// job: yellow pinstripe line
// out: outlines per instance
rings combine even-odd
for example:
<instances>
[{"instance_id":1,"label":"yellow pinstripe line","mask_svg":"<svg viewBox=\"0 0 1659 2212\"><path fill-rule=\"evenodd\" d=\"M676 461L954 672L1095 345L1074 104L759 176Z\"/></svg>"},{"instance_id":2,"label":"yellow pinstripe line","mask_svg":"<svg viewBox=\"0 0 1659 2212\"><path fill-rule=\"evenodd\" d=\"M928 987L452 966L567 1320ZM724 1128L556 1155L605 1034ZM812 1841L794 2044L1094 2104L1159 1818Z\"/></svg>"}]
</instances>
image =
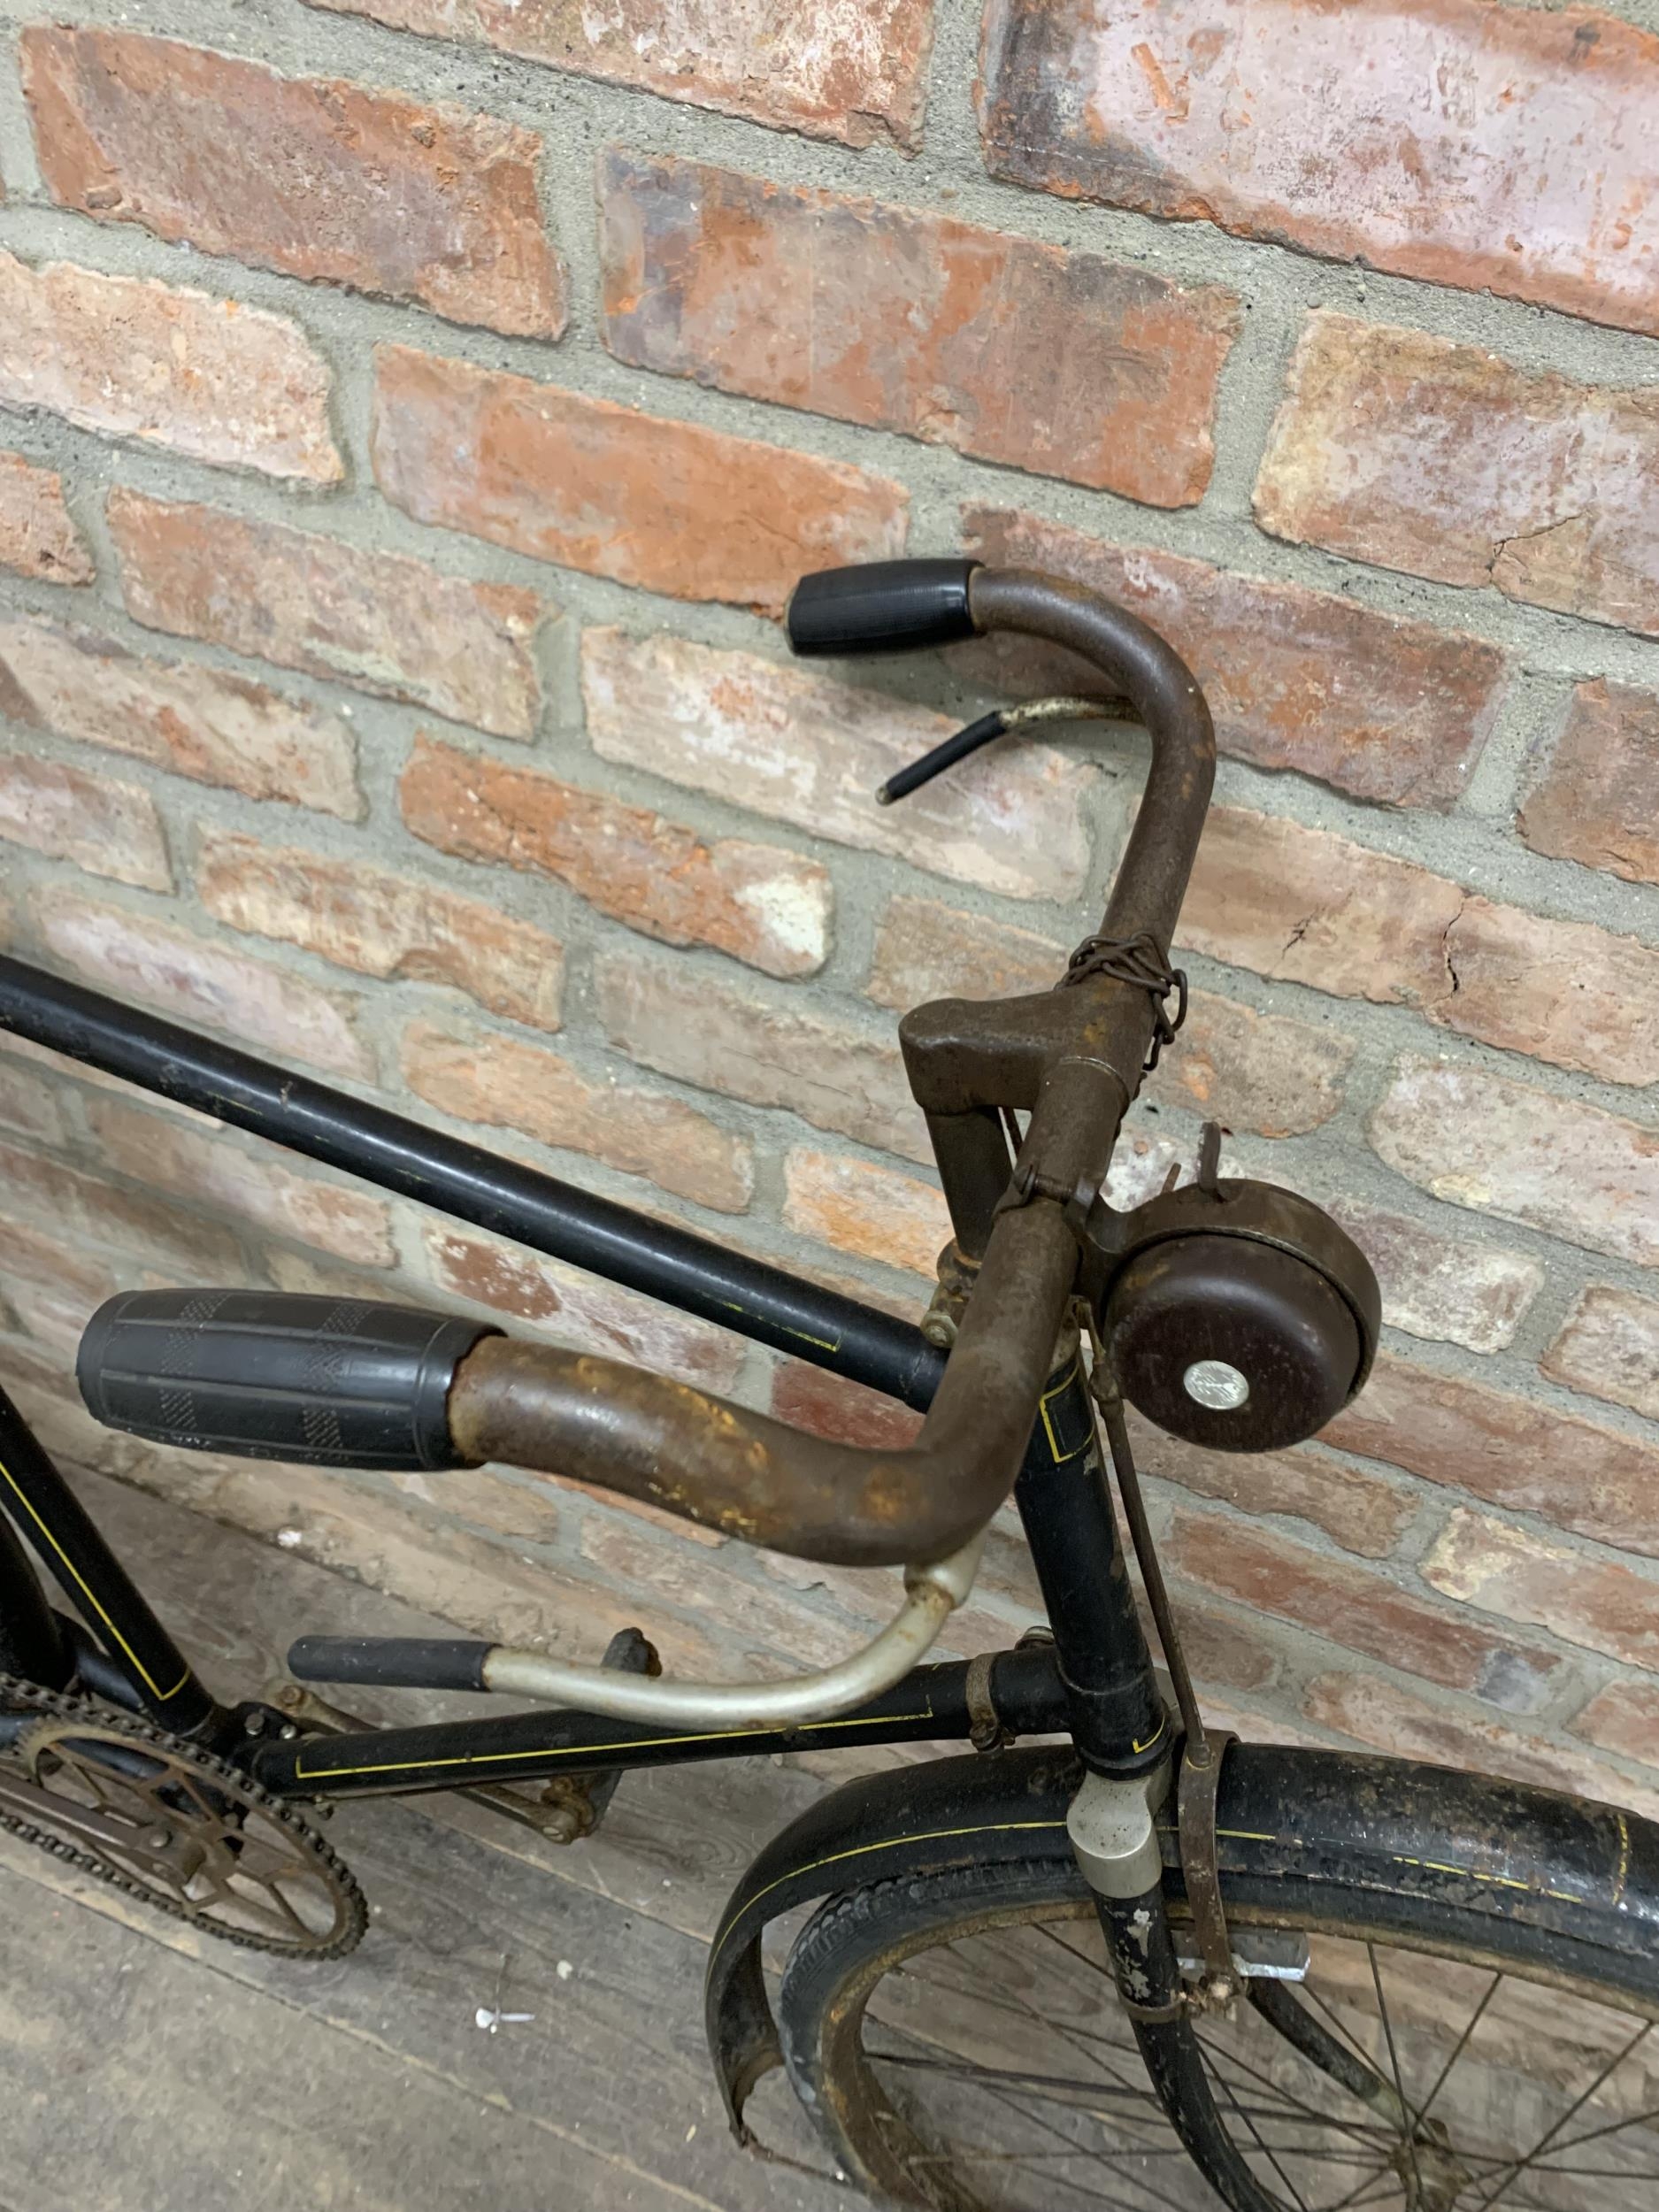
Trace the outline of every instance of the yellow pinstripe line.
<instances>
[{"instance_id":1,"label":"yellow pinstripe line","mask_svg":"<svg viewBox=\"0 0 1659 2212\"><path fill-rule=\"evenodd\" d=\"M764 1898L780 1886L803 1876L810 1876L823 1868L900 1846L978 1835L1065 1830L1064 1820L1000 1823L971 1825L899 1836L830 1854L803 1867L792 1869L746 1900L741 1912L745 1916ZM738 1923L733 1922L710 1960L710 1971L715 1958Z\"/></svg>"},{"instance_id":2,"label":"yellow pinstripe line","mask_svg":"<svg viewBox=\"0 0 1659 2212\"><path fill-rule=\"evenodd\" d=\"M545 1747L520 1752L479 1753L430 1759L392 1760L353 1767L306 1767L300 1757L296 1759L296 1778L327 1778L334 1776L429 1770L486 1763L504 1763L521 1760L580 1756L588 1762L604 1753L620 1753L666 1745L740 1740L759 1734L810 1732L870 1724L856 1716L847 1718L803 1724L798 1728L778 1731L747 1729L690 1733L677 1732L653 1739L634 1739L608 1743ZM931 1722L936 1717L931 1709L925 1711L892 1717L892 1724Z\"/></svg>"},{"instance_id":3,"label":"yellow pinstripe line","mask_svg":"<svg viewBox=\"0 0 1659 2212\"><path fill-rule=\"evenodd\" d=\"M87 1601L155 1697L163 1701L176 1695L190 1679L189 1667L170 1690L162 1691L129 1644L4 1462L0 1462L0 1475L4 1478L42 1537L65 1567Z\"/></svg>"}]
</instances>

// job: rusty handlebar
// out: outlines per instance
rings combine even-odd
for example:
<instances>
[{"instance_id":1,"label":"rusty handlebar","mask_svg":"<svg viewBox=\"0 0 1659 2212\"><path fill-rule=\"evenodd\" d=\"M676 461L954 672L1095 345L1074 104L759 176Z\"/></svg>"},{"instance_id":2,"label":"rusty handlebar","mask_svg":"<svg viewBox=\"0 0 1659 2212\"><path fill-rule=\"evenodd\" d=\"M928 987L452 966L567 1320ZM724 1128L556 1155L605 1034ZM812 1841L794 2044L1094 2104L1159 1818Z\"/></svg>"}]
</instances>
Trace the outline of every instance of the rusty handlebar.
<instances>
[{"instance_id":1,"label":"rusty handlebar","mask_svg":"<svg viewBox=\"0 0 1659 2212\"><path fill-rule=\"evenodd\" d=\"M1068 989L992 1002L944 1001L914 1010L900 1025L908 1072L929 1124L963 1264L975 1282L953 1351L918 1437L905 1449L866 1449L826 1440L695 1388L618 1363L491 1336L478 1343L457 1367L449 1402L449 1431L461 1453L588 1480L771 1548L823 1562L875 1567L934 1559L954 1550L989 1517L1010 1490L1049 1374L1079 1258L1067 1210L1102 1184L1122 1118L1138 1087L1156 1018L1146 987L1102 972ZM1211 720L1197 682L1171 647L1134 616L1067 580L965 563L893 564L863 573L865 607L890 611L925 572L954 606L942 621L895 621L806 641L791 627L797 650L892 649L992 631L1022 634L1071 649L1107 678L1133 707L1151 739L1152 759L1139 813L1110 896L1101 934L1120 941L1148 933L1165 961L1209 803L1215 760ZM1001 1110L1025 1110L1032 1116L1011 1182Z\"/></svg>"}]
</instances>

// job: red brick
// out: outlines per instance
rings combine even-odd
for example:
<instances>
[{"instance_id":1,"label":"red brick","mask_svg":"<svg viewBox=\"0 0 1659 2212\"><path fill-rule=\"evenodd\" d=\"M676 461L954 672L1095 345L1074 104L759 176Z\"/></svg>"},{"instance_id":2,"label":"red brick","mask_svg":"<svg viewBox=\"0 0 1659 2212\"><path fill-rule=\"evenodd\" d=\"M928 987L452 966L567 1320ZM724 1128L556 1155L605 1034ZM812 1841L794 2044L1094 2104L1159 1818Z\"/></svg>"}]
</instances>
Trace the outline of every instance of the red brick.
<instances>
[{"instance_id":1,"label":"red brick","mask_svg":"<svg viewBox=\"0 0 1659 2212\"><path fill-rule=\"evenodd\" d=\"M902 1448L915 1440L923 1416L893 1398L799 1360L787 1359L779 1362L772 1380L771 1409L774 1417L819 1436L867 1448Z\"/></svg>"},{"instance_id":2,"label":"red brick","mask_svg":"<svg viewBox=\"0 0 1659 2212\"><path fill-rule=\"evenodd\" d=\"M61 477L51 470L32 465L20 454L0 450L0 564L30 578L74 586L90 583L95 573L92 556L65 502Z\"/></svg>"},{"instance_id":3,"label":"red brick","mask_svg":"<svg viewBox=\"0 0 1659 2212\"><path fill-rule=\"evenodd\" d=\"M1272 534L1455 586L1492 585L1517 601L1659 635L1659 414L1650 388L1597 388L1521 370L1487 352L1425 334L1318 312L1309 319L1255 490L1256 520Z\"/></svg>"},{"instance_id":4,"label":"red brick","mask_svg":"<svg viewBox=\"0 0 1659 2212\"><path fill-rule=\"evenodd\" d=\"M1617 1681L1609 1684L1588 1701L1572 1724L1574 1732L1613 1754L1659 1767L1659 1683ZM1618 1793L1609 1792L1614 1801L1631 1802L1626 1784Z\"/></svg>"},{"instance_id":5,"label":"red brick","mask_svg":"<svg viewBox=\"0 0 1659 2212\"><path fill-rule=\"evenodd\" d=\"M1384 1354L1359 1398L1325 1427L1322 1440L1402 1467L1428 1481L1462 1490L1509 1511L1532 1513L1563 1530L1625 1550L1659 1556L1659 1526L1652 1509L1659 1472L1659 1445L1492 1387L1418 1368Z\"/></svg>"},{"instance_id":6,"label":"red brick","mask_svg":"<svg viewBox=\"0 0 1659 2212\"><path fill-rule=\"evenodd\" d=\"M1052 990L1064 972L1070 947L1034 932L926 899L902 895L889 898L878 925L866 993L876 1003L902 1012L936 998L997 999Z\"/></svg>"},{"instance_id":7,"label":"red brick","mask_svg":"<svg viewBox=\"0 0 1659 2212\"><path fill-rule=\"evenodd\" d=\"M1436 1024L1486 1042L1617 1082L1643 1085L1659 1078L1659 952L1586 924L1551 920L1479 897L1425 869L1279 818L1223 807L1211 811L1178 931L1178 943L1258 972L1340 995L1413 1005Z\"/></svg>"},{"instance_id":8,"label":"red brick","mask_svg":"<svg viewBox=\"0 0 1659 2212\"><path fill-rule=\"evenodd\" d=\"M328 425L329 371L296 324L280 315L150 280L106 275L61 262L34 268L0 250L0 406L20 411L46 410L82 428L163 448L196 460L324 485L340 482L344 470Z\"/></svg>"},{"instance_id":9,"label":"red brick","mask_svg":"<svg viewBox=\"0 0 1659 2212\"><path fill-rule=\"evenodd\" d=\"M9 1056L0 1061L0 1125L56 1147L67 1145L68 1133L62 1105L63 1091L43 1067ZM14 1048L19 1041L6 1040Z\"/></svg>"},{"instance_id":10,"label":"red brick","mask_svg":"<svg viewBox=\"0 0 1659 2212\"><path fill-rule=\"evenodd\" d=\"M1659 1266L1659 1135L1640 1124L1475 1069L1407 1056L1368 1124L1371 1142L1385 1163L1439 1198L1532 1225L1573 1244L1643 1265Z\"/></svg>"},{"instance_id":11,"label":"red brick","mask_svg":"<svg viewBox=\"0 0 1659 2212\"><path fill-rule=\"evenodd\" d=\"M1239 1520L1176 1511L1164 1555L1173 1571L1229 1598L1288 1621L1407 1672L1479 1695L1486 1701L1511 1711L1534 1711L1547 1702L1561 1666L1546 1649L1504 1637L1468 1616L1432 1605L1372 1573L1323 1556L1272 1532L1259 1531Z\"/></svg>"},{"instance_id":12,"label":"red brick","mask_svg":"<svg viewBox=\"0 0 1659 2212\"><path fill-rule=\"evenodd\" d=\"M197 893L208 912L234 929L298 945L336 964L376 977L441 984L463 991L491 1011L549 1031L559 1029L564 965L562 944L542 930L501 915L490 905L407 878L361 859L332 860L313 852L270 846L234 833L207 831L203 836L196 873Z\"/></svg>"},{"instance_id":13,"label":"red brick","mask_svg":"<svg viewBox=\"0 0 1659 2212\"><path fill-rule=\"evenodd\" d=\"M1536 851L1608 872L1628 881L1659 882L1659 694L1597 680L1577 686L1565 726L1516 817L1522 839Z\"/></svg>"},{"instance_id":14,"label":"red brick","mask_svg":"<svg viewBox=\"0 0 1659 2212\"><path fill-rule=\"evenodd\" d=\"M101 634L21 616L0 622L0 711L12 721L127 755L198 782L230 788L255 799L282 799L353 820L363 810L356 773L356 742L348 725L322 709L284 697L248 679L193 664L144 658Z\"/></svg>"},{"instance_id":15,"label":"red brick","mask_svg":"<svg viewBox=\"0 0 1659 2212\"><path fill-rule=\"evenodd\" d=\"M386 496L419 521L467 533L520 553L682 599L726 601L777 614L803 572L899 554L903 545L909 497L900 485L846 465L651 414L517 376L395 345L377 349L372 443L374 476Z\"/></svg>"},{"instance_id":16,"label":"red brick","mask_svg":"<svg viewBox=\"0 0 1659 2212\"><path fill-rule=\"evenodd\" d=\"M472 1468L423 1476L411 1475L395 1478L404 1490L495 1538L506 1540L517 1548L526 1543L546 1546L556 1542L562 1516L551 1484L514 1470L503 1474Z\"/></svg>"},{"instance_id":17,"label":"red brick","mask_svg":"<svg viewBox=\"0 0 1659 2212\"><path fill-rule=\"evenodd\" d=\"M1576 1391L1586 1392L1659 1421L1659 1302L1608 1286L1593 1286L1581 1293L1563 1326L1540 1361L1544 1374Z\"/></svg>"},{"instance_id":18,"label":"red brick","mask_svg":"<svg viewBox=\"0 0 1659 2212\"><path fill-rule=\"evenodd\" d=\"M178 1272L184 1282L241 1281L244 1268L237 1240L225 1225L196 1217L170 1200L119 1188L96 1175L13 1145L0 1144L0 1183L8 1206L31 1217L55 1237L81 1240L129 1253L152 1265Z\"/></svg>"},{"instance_id":19,"label":"red brick","mask_svg":"<svg viewBox=\"0 0 1659 2212\"><path fill-rule=\"evenodd\" d=\"M386 1298L388 1287L382 1278L317 1257L316 1254L273 1243L264 1243L257 1253L261 1268L278 1289L300 1294L375 1301Z\"/></svg>"},{"instance_id":20,"label":"red brick","mask_svg":"<svg viewBox=\"0 0 1659 2212\"><path fill-rule=\"evenodd\" d=\"M42 941L56 958L95 987L156 1009L171 1019L234 1037L265 1053L361 1079L373 1079L373 1058L357 1027L359 1001L329 992L236 950L127 910L96 903L57 887L41 894L36 905Z\"/></svg>"},{"instance_id":21,"label":"red brick","mask_svg":"<svg viewBox=\"0 0 1659 2212\"><path fill-rule=\"evenodd\" d=\"M1394 1755L1462 1770L1467 1768L1621 1805L1659 1818L1659 1793L1644 1792L1610 1768L1530 1732L1524 1734L1479 1715L1433 1706L1372 1674L1330 1673L1310 1684L1302 1709L1314 1723Z\"/></svg>"},{"instance_id":22,"label":"red brick","mask_svg":"<svg viewBox=\"0 0 1659 2212\"><path fill-rule=\"evenodd\" d=\"M110 495L107 515L120 557L127 611L145 626L204 641L433 710L501 735L527 739L534 734L541 698L531 644L547 603L523 588L449 578L419 562L196 505L165 503L119 488Z\"/></svg>"},{"instance_id":23,"label":"red brick","mask_svg":"<svg viewBox=\"0 0 1659 2212\"><path fill-rule=\"evenodd\" d=\"M542 1048L479 1031L448 1030L418 1022L404 1033L403 1074L414 1092L441 1110L486 1125L514 1129L548 1146L588 1155L626 1173L649 1177L661 1188L725 1212L743 1212L753 1191L749 1146L690 1107L662 1094L584 1077L566 1061Z\"/></svg>"},{"instance_id":24,"label":"red brick","mask_svg":"<svg viewBox=\"0 0 1659 2212\"><path fill-rule=\"evenodd\" d=\"M1271 1137L1306 1133L1331 1118L1343 1103L1342 1078L1356 1048L1347 1037L1288 1018L1265 1015L1210 993L1193 992L1186 1024L1142 1094L1162 1103L1188 1105L1228 1125ZM987 999L1051 989L1064 969L1068 948L1025 930L926 900L900 895L889 901L878 928L868 996L901 1012L935 998Z\"/></svg>"},{"instance_id":25,"label":"red brick","mask_svg":"<svg viewBox=\"0 0 1659 2212\"><path fill-rule=\"evenodd\" d=\"M759 1106L792 1111L812 1125L925 1163L933 1158L921 1115L911 1100L897 1046L840 1020L795 1005L774 1003L701 974L686 974L661 962L605 951L595 962L595 988L599 1016L611 1043L641 1064L679 1079Z\"/></svg>"},{"instance_id":26,"label":"red brick","mask_svg":"<svg viewBox=\"0 0 1659 2212\"><path fill-rule=\"evenodd\" d=\"M664 1601L703 1620L732 1653L787 1659L790 1671L833 1664L850 1655L866 1635L841 1619L751 1581L740 1561L743 1548L733 1547L729 1553L685 1548L676 1525L672 1541L645 1531L634 1517L625 1517L597 1503L583 1515L580 1540L583 1557L601 1571L609 1590L634 1590L652 1614Z\"/></svg>"},{"instance_id":27,"label":"red brick","mask_svg":"<svg viewBox=\"0 0 1659 2212\"><path fill-rule=\"evenodd\" d=\"M536 190L541 140L534 133L448 104L430 105L338 80L291 80L254 63L134 33L34 25L20 35L20 59L42 174L58 204L105 221L132 223L196 250L428 307L451 319L524 335L556 339L565 325L563 275L545 238Z\"/></svg>"},{"instance_id":28,"label":"red brick","mask_svg":"<svg viewBox=\"0 0 1659 2212\"><path fill-rule=\"evenodd\" d=\"M73 1352L92 1312L118 1289L117 1274L103 1261L65 1244L61 1222L50 1232L32 1228L18 1220L0 1216L0 1268L29 1334Z\"/></svg>"},{"instance_id":29,"label":"red brick","mask_svg":"<svg viewBox=\"0 0 1659 2212\"><path fill-rule=\"evenodd\" d=\"M1130 1424L1136 1461L1143 1473L1254 1515L1272 1514L1300 1517L1320 1528L1346 1550L1371 1559L1390 1556L1417 1510L1415 1500L1399 1486L1310 1447L1268 1454L1223 1453L1202 1449L1164 1434L1135 1415Z\"/></svg>"},{"instance_id":30,"label":"red brick","mask_svg":"<svg viewBox=\"0 0 1659 2212\"><path fill-rule=\"evenodd\" d=\"M499 862L562 882L598 910L668 944L708 944L777 976L814 973L826 958L833 892L827 870L779 848L733 839L706 840L653 812L528 770L421 738L398 786L404 822L424 841L470 860Z\"/></svg>"},{"instance_id":31,"label":"red brick","mask_svg":"<svg viewBox=\"0 0 1659 2212\"><path fill-rule=\"evenodd\" d=\"M1473 0L1254 0L1249 7L1218 11L1212 0L1134 0L1103 10L1090 0L993 0L986 15L980 115L987 159L995 174L1067 195L1094 197L1432 281L1525 299L1607 323L1659 334L1659 267L1636 239L1656 180L1653 149L1659 137L1659 39L1612 15L1581 8L1543 12Z\"/></svg>"},{"instance_id":32,"label":"red brick","mask_svg":"<svg viewBox=\"0 0 1659 2212\"><path fill-rule=\"evenodd\" d=\"M1418 1567L1425 1579L1446 1596L1515 1622L1543 1626L1567 1641L1652 1671L1659 1668L1659 1585L1624 1565L1587 1556L1479 1513L1457 1509Z\"/></svg>"},{"instance_id":33,"label":"red brick","mask_svg":"<svg viewBox=\"0 0 1659 2212\"><path fill-rule=\"evenodd\" d=\"M761 0L736 10L720 0L626 0L603 12L567 0L311 0L311 4L444 39L465 38L554 67L856 146L889 141L908 150L918 145L933 24L933 0Z\"/></svg>"},{"instance_id":34,"label":"red brick","mask_svg":"<svg viewBox=\"0 0 1659 2212\"><path fill-rule=\"evenodd\" d=\"M582 640L582 682L590 741L600 757L650 772L829 839L1007 895L1058 900L1078 897L1087 878L1091 853L1082 802L1097 772L1041 743L993 749L890 810L875 805L873 791L895 770L951 733L956 721L885 695L747 653L719 650L665 634L638 641L616 629L588 630Z\"/></svg>"},{"instance_id":35,"label":"red brick","mask_svg":"<svg viewBox=\"0 0 1659 2212\"><path fill-rule=\"evenodd\" d=\"M1218 285L1187 289L1138 268L914 210L820 190L786 188L741 173L611 148L600 158L604 342L622 361L743 395L941 443L978 457L1105 489L1164 508L1195 503L1210 480L1217 381L1241 318L1237 296Z\"/></svg>"},{"instance_id":36,"label":"red brick","mask_svg":"<svg viewBox=\"0 0 1659 2212\"><path fill-rule=\"evenodd\" d=\"M1480 639L1371 611L1343 595L1269 581L1151 548L1117 546L1018 511L969 505L963 510L965 545L992 564L1033 566L1072 577L1136 612L1177 645L1205 687L1221 751L1262 768L1296 770L1372 803L1446 809L1458 799L1489 735L1508 681L1502 652ZM1079 662L1021 641L1001 640L979 650L1021 695L1078 689Z\"/></svg>"},{"instance_id":37,"label":"red brick","mask_svg":"<svg viewBox=\"0 0 1659 2212\"><path fill-rule=\"evenodd\" d=\"M211 1135L111 1097L97 1097L85 1102L91 1131L109 1164L127 1177L197 1202L235 1214L263 1230L294 1238L342 1259L378 1267L394 1265L389 1210L380 1198L296 1172L283 1164L273 1148L260 1150Z\"/></svg>"},{"instance_id":38,"label":"red brick","mask_svg":"<svg viewBox=\"0 0 1659 2212\"><path fill-rule=\"evenodd\" d=\"M1506 1347L1545 1280L1543 1267L1524 1254L1442 1234L1420 1221L1344 1197L1326 1200L1326 1210L1362 1248L1379 1279L1386 1324L1419 1338L1456 1343L1476 1352L1489 1353Z\"/></svg>"},{"instance_id":39,"label":"red brick","mask_svg":"<svg viewBox=\"0 0 1659 2212\"><path fill-rule=\"evenodd\" d=\"M951 1237L949 1218L941 1194L932 1185L869 1162L797 1147L786 1155L784 1220L788 1227L845 1252L928 1279L931 1285L938 1256Z\"/></svg>"},{"instance_id":40,"label":"red brick","mask_svg":"<svg viewBox=\"0 0 1659 2212\"><path fill-rule=\"evenodd\" d=\"M67 860L95 875L154 890L171 890L173 879L159 814L150 794L142 787L32 755L0 752L0 839L31 849L52 860Z\"/></svg>"},{"instance_id":41,"label":"red brick","mask_svg":"<svg viewBox=\"0 0 1659 2212\"><path fill-rule=\"evenodd\" d=\"M422 1233L433 1279L446 1294L489 1307L530 1323L557 1345L671 1374L697 1387L727 1394L738 1386L746 1352L742 1340L576 1268L472 1232L428 1223Z\"/></svg>"}]
</instances>

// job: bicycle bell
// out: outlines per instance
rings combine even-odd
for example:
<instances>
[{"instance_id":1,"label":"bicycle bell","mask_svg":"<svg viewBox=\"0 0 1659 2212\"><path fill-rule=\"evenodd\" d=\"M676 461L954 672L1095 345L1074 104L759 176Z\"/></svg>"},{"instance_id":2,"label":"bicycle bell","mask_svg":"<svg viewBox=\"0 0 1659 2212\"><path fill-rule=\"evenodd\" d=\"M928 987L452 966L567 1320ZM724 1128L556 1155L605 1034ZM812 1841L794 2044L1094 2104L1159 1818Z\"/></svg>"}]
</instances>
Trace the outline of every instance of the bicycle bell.
<instances>
[{"instance_id":1,"label":"bicycle bell","mask_svg":"<svg viewBox=\"0 0 1659 2212\"><path fill-rule=\"evenodd\" d=\"M1315 1435L1361 1389L1372 1363L1380 1324L1380 1293L1373 1271L1358 1247L1312 1202L1271 1184L1215 1176L1212 1153L1197 1182L1155 1198L1120 1220L1118 1259L1104 1291L1100 1331L1121 1392L1149 1421L1185 1441L1222 1450L1256 1452L1283 1448Z\"/></svg>"}]
</instances>

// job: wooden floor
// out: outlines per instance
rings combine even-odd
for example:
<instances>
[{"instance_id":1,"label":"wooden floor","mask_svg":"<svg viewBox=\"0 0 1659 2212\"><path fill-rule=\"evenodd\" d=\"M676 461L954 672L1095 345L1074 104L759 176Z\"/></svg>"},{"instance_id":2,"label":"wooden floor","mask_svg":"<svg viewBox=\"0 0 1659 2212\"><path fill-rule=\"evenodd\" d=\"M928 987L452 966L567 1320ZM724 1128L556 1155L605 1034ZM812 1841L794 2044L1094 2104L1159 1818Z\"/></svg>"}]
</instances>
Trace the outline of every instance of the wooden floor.
<instances>
[{"instance_id":1,"label":"wooden floor","mask_svg":"<svg viewBox=\"0 0 1659 2212\"><path fill-rule=\"evenodd\" d=\"M768 2139L826 2177L756 2161L731 2142L702 2042L703 1943L740 1870L766 1836L822 1787L807 1776L755 1761L626 1778L601 1834L565 1852L449 1798L341 1807L328 1831L371 1898L372 1931L351 1958L318 1966L265 1960L190 1934L8 1836L0 1845L0 2212L582 2212L582 2208L814 2212L848 2206L779 2081L756 2100ZM420 1614L199 1518L88 1476L81 1493L220 1695L255 1694L278 1672L277 1655L296 1632L442 1632ZM475 2023L499 1994L503 2008L535 2016L489 2034ZM410 1712L411 1701L363 1695L364 1710Z\"/></svg>"}]
</instances>

